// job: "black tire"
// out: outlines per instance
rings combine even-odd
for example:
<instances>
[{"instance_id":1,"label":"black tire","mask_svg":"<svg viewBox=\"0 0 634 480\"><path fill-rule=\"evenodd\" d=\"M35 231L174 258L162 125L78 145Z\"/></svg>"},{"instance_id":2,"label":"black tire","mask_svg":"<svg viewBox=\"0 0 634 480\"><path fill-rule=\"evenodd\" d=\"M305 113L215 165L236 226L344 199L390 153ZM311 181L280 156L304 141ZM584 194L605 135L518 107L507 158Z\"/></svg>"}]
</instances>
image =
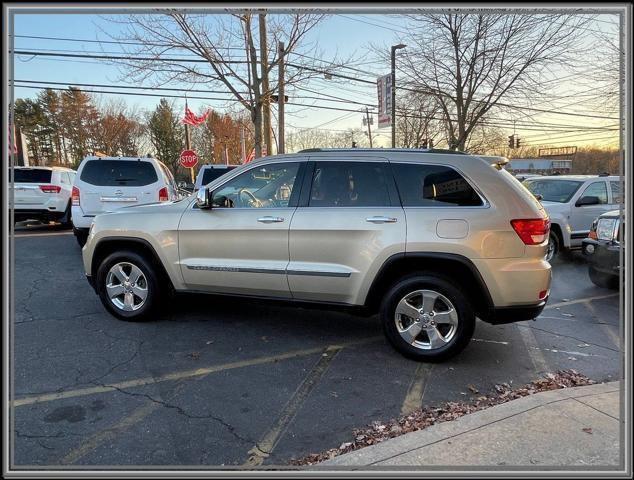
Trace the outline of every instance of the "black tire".
<instances>
[{"instance_id":1,"label":"black tire","mask_svg":"<svg viewBox=\"0 0 634 480\"><path fill-rule=\"evenodd\" d=\"M593 266L589 266L588 272L591 281L598 287L618 290L619 286L619 280L618 276L604 273L597 271Z\"/></svg>"},{"instance_id":2,"label":"black tire","mask_svg":"<svg viewBox=\"0 0 634 480\"><path fill-rule=\"evenodd\" d=\"M111 254L102 261L97 270L96 279L96 289L102 303L109 312L119 319L127 321L145 321L153 319L156 311L161 302L162 295L160 278L155 268L147 258L135 252L123 250ZM145 277L147 282L147 296L144 303L138 310L130 311L126 311L116 307L109 298L106 292L106 287L107 275L111 267L121 262L124 262L132 264L140 269Z\"/></svg>"},{"instance_id":3,"label":"black tire","mask_svg":"<svg viewBox=\"0 0 634 480\"><path fill-rule=\"evenodd\" d=\"M78 244L82 249L85 244L86 244L88 236L88 233L84 231L80 230L74 230L74 234L76 238Z\"/></svg>"},{"instance_id":4,"label":"black tire","mask_svg":"<svg viewBox=\"0 0 634 480\"><path fill-rule=\"evenodd\" d=\"M475 315L472 305L466 296L448 279L435 274L421 272L404 278L396 283L388 292L382 300L380 311L380 316L385 335L394 348L406 357L420 361L438 362L446 360L456 355L464 349L470 341L475 328ZM395 316L396 306L400 300L410 293L422 289L433 290L445 296L453 305L459 318L455 333L450 341L442 347L430 350L424 350L410 344L401 336L396 325Z\"/></svg>"},{"instance_id":5,"label":"black tire","mask_svg":"<svg viewBox=\"0 0 634 480\"><path fill-rule=\"evenodd\" d=\"M561 240L558 234L552 231L551 230L549 237L548 249L546 255L546 260L550 262L556 259L561 250Z\"/></svg>"},{"instance_id":6,"label":"black tire","mask_svg":"<svg viewBox=\"0 0 634 480\"><path fill-rule=\"evenodd\" d=\"M61 226L64 228L71 228L73 227L72 218L72 212L71 203L69 200L69 202L63 216L60 220Z\"/></svg>"}]
</instances>

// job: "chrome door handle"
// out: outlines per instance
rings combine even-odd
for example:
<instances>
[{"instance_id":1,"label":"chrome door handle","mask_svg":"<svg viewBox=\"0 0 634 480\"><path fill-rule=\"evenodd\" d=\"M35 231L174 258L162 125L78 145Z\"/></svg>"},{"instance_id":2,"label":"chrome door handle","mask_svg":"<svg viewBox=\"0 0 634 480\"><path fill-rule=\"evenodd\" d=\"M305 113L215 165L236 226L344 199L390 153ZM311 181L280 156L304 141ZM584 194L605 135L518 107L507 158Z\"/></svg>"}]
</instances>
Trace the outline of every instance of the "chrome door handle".
<instances>
[{"instance_id":1,"label":"chrome door handle","mask_svg":"<svg viewBox=\"0 0 634 480\"><path fill-rule=\"evenodd\" d=\"M284 218L281 217L265 216L257 219L258 222L263 223L279 223L284 221Z\"/></svg>"},{"instance_id":2,"label":"chrome door handle","mask_svg":"<svg viewBox=\"0 0 634 480\"><path fill-rule=\"evenodd\" d=\"M383 223L393 223L397 222L397 218L393 217L381 216L372 216L374 217L370 217L366 218L366 221L372 223L378 224Z\"/></svg>"}]
</instances>

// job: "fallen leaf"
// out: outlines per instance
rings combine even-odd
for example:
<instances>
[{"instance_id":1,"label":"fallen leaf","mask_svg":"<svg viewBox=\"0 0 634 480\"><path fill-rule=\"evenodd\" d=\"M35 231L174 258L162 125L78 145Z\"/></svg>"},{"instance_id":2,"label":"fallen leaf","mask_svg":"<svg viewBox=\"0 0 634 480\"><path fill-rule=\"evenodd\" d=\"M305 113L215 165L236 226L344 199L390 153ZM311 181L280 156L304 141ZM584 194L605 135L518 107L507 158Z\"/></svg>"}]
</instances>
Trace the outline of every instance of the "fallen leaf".
<instances>
[{"instance_id":1,"label":"fallen leaf","mask_svg":"<svg viewBox=\"0 0 634 480\"><path fill-rule=\"evenodd\" d=\"M478 390L475 386L471 384L469 386L468 384L468 388L472 393L476 394L480 392Z\"/></svg>"},{"instance_id":2,"label":"fallen leaf","mask_svg":"<svg viewBox=\"0 0 634 480\"><path fill-rule=\"evenodd\" d=\"M193 352L188 355L191 358L196 360L200 358L200 353L198 352Z\"/></svg>"},{"instance_id":3,"label":"fallen leaf","mask_svg":"<svg viewBox=\"0 0 634 480\"><path fill-rule=\"evenodd\" d=\"M582 428L582 432L583 431L586 433L591 434L593 433L592 428L588 427L584 428Z\"/></svg>"}]
</instances>

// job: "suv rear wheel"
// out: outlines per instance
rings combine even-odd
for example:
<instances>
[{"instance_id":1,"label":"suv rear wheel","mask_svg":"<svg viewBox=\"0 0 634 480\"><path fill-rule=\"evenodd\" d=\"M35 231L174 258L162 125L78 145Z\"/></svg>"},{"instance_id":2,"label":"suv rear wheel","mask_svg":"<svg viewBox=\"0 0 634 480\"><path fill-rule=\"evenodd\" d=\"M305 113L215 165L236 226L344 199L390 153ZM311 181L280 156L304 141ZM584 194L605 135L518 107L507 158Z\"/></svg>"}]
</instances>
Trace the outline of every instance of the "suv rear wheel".
<instances>
[{"instance_id":1,"label":"suv rear wheel","mask_svg":"<svg viewBox=\"0 0 634 480\"><path fill-rule=\"evenodd\" d=\"M412 359L426 361L440 361L450 358L464 349L472 337L475 326L475 314L469 300L447 279L434 275L422 273L405 278L393 286L384 299L381 308L380 314L385 334L392 345L402 354Z\"/></svg>"},{"instance_id":2,"label":"suv rear wheel","mask_svg":"<svg viewBox=\"0 0 634 480\"><path fill-rule=\"evenodd\" d=\"M106 308L119 319L131 321L140 321L148 319L155 310L161 297L159 278L153 265L144 257L135 252L129 251L120 251L110 255L103 260L97 271L97 288L100 299Z\"/></svg>"}]
</instances>

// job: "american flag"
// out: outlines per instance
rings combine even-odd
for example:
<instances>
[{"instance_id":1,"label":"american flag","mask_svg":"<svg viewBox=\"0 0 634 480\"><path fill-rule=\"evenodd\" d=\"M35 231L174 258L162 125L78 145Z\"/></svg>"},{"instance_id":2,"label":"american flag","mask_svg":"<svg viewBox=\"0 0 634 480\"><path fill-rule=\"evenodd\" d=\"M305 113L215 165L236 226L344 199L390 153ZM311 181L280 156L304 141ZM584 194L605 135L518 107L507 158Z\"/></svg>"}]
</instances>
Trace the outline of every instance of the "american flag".
<instances>
[{"instance_id":1,"label":"american flag","mask_svg":"<svg viewBox=\"0 0 634 480\"><path fill-rule=\"evenodd\" d=\"M184 124L193 126L197 126L205 122L211 110L207 110L203 115L199 116L195 115L188 107L186 101L185 112L185 117L180 121Z\"/></svg>"}]
</instances>

